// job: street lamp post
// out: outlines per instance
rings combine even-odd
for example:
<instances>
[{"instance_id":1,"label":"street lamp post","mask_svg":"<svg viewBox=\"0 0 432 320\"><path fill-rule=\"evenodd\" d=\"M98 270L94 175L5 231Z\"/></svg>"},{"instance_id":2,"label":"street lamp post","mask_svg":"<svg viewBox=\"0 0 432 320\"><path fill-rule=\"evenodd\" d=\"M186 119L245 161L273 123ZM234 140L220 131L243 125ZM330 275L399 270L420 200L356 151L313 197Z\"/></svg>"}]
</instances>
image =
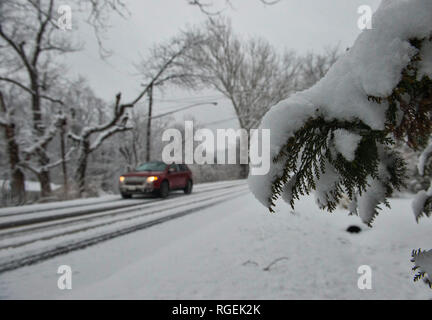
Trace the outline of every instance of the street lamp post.
<instances>
[{"instance_id":1,"label":"street lamp post","mask_svg":"<svg viewBox=\"0 0 432 320\"><path fill-rule=\"evenodd\" d=\"M150 160L151 142L150 144L151 132L151 120L152 116L153 96L153 86L152 84L149 88L149 94L148 92L149 98L149 108L148 113L149 117L147 123L147 127L146 154L146 162L149 162Z\"/></svg>"}]
</instances>

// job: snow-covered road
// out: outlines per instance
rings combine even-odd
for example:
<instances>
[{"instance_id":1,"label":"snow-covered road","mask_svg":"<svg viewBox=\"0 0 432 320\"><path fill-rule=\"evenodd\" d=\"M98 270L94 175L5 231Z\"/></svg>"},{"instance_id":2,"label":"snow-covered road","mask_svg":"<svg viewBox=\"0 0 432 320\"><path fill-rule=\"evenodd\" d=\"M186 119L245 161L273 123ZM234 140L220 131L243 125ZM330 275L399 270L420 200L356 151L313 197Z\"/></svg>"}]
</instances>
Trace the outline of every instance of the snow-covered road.
<instances>
[{"instance_id":1,"label":"snow-covered road","mask_svg":"<svg viewBox=\"0 0 432 320\"><path fill-rule=\"evenodd\" d=\"M0 298L77 299L107 298L120 299L432 299L432 291L422 283L414 283L410 255L412 249L431 247L431 235L432 219L424 219L417 224L411 212L409 199L391 199L392 210L385 208L371 229L362 224L357 216L348 216L346 210L339 209L331 214L317 210L313 197L304 197L293 212L285 203L278 203L275 214L269 214L247 190L243 181L239 185L208 193L197 190L195 195L174 197L158 203L168 207L157 213L149 214L149 207L140 209L142 216L136 216L139 212L128 212L112 216L102 216L93 221L86 219L85 224L99 224L130 215L131 220L120 221L84 231L72 232L80 224L72 224L73 219L80 219L84 217L68 218L71 224L61 227L73 233L8 249L16 254L22 248L35 251L55 245L55 241L72 244L79 239L87 239L113 233L135 226L143 226L140 230L97 243L82 250L75 250L37 263L0 274ZM59 290L57 268L66 264L72 268L72 290ZM369 265L372 271L372 290L362 290L357 287L360 265ZM358 234L347 233L346 228L351 225L361 226L362 232ZM30 232L19 236L22 242L34 235ZM58 229L43 229L47 236ZM179 219L167 220L172 214ZM156 219L165 223L153 224ZM6 242L1 238L1 247ZM45 222L47 227L53 222Z\"/></svg>"},{"instance_id":2,"label":"snow-covered road","mask_svg":"<svg viewBox=\"0 0 432 320\"><path fill-rule=\"evenodd\" d=\"M0 223L0 273L38 262L62 254L143 229L189 214L193 213L246 192L246 187L244 181L233 181L220 183L197 185L193 194L185 196L180 193L172 193L168 199L149 198L126 200L109 197L105 203L102 199L87 200L85 203L73 202L66 209L64 203L59 203L39 206L38 210L32 210L31 206L21 208L12 213L10 209L4 210Z\"/></svg>"}]
</instances>

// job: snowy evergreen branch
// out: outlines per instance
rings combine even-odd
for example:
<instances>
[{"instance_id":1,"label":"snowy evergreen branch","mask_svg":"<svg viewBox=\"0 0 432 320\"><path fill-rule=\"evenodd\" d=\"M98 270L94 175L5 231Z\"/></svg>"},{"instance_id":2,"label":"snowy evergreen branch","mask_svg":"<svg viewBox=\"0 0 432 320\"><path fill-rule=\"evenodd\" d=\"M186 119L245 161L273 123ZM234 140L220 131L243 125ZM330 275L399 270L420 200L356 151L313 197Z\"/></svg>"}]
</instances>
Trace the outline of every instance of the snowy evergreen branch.
<instances>
[{"instance_id":1,"label":"snowy evergreen branch","mask_svg":"<svg viewBox=\"0 0 432 320\"><path fill-rule=\"evenodd\" d=\"M416 0L409 3L397 1L380 7L376 16L374 29L361 34L353 47L342 56L330 70L325 78L310 89L299 93L280 103L266 114L260 127L272 130L271 146L273 162L269 173L263 177L248 177L251 189L258 199L272 211L276 200L281 197L292 205L301 196L315 190L319 207L333 211L344 191L353 200L352 213L358 213L366 224L370 225L378 212L379 204L388 205L387 198L403 185L406 172L404 161L396 151L392 150L397 139L405 139L412 149L423 148L432 132L432 86L431 73L423 67L423 61L432 59L430 54L432 27L431 19L432 11L431 3L424 0ZM402 8L416 17L414 22L405 24L415 31L399 34L387 32L394 12L399 12ZM335 132L342 129L348 132L335 140ZM389 63L389 56L394 56L394 50L399 50L398 58ZM349 135L362 137L355 144ZM416 37L408 36L416 33ZM388 38L382 37L383 32ZM390 42L395 48L389 47Z\"/></svg>"},{"instance_id":2,"label":"snowy evergreen branch","mask_svg":"<svg viewBox=\"0 0 432 320\"><path fill-rule=\"evenodd\" d=\"M322 80L308 90L298 93L270 109L262 121L261 128L272 130L270 151L273 161L269 173L263 176L249 176L249 187L258 199L272 211L279 197L294 206L294 201L314 190L319 207L332 211L345 192L351 200L350 212L359 215L363 222L370 226L377 215L381 205L389 205L388 200L394 190L404 185L407 170L403 158L395 149L397 140L415 151L424 149L419 165L419 172L423 174L432 149L428 145L432 132L432 2L425 0L397 1L384 1L373 17L374 25L373 29L362 32L353 46L333 66ZM416 220L423 216L432 216L432 188L417 195L413 203L413 209ZM430 286L431 252L413 251L413 262L419 271L414 280L426 277ZM344 134L335 134L341 130Z\"/></svg>"},{"instance_id":3,"label":"snowy evergreen branch","mask_svg":"<svg viewBox=\"0 0 432 320\"><path fill-rule=\"evenodd\" d=\"M426 284L432 289L432 250L427 251L419 249L412 251L412 259L410 261L414 263L413 271L417 271L417 273L414 277L414 281L416 282L423 279Z\"/></svg>"},{"instance_id":4,"label":"snowy evergreen branch","mask_svg":"<svg viewBox=\"0 0 432 320\"><path fill-rule=\"evenodd\" d=\"M427 162L432 155L432 143L430 143L423 151L420 156L419 159L417 167L420 175L423 176L424 176L425 170L427 163Z\"/></svg>"},{"instance_id":5,"label":"snowy evergreen branch","mask_svg":"<svg viewBox=\"0 0 432 320\"><path fill-rule=\"evenodd\" d=\"M423 216L430 217L432 214L432 183L431 186L427 191L423 190L419 191L414 198L413 202L412 203L412 207L415 218L418 223Z\"/></svg>"},{"instance_id":6,"label":"snowy evergreen branch","mask_svg":"<svg viewBox=\"0 0 432 320\"><path fill-rule=\"evenodd\" d=\"M272 187L273 195L270 202L270 210L273 211L272 207L279 194L284 193L284 199L288 200L294 209L294 201L299 199L303 194L309 194L311 190L317 190L325 192L317 200L320 207L331 211L335 209L345 190L349 197L353 201L353 196L362 197L374 180L382 180L385 195L389 196L394 189L399 189L403 183L404 173L404 163L396 153L392 153L387 146L392 145L392 140L388 138L384 132L372 130L359 121L353 123L336 121L328 122L321 118L311 119L284 145L279 153L274 159L274 163L281 162L284 167L283 174L274 181ZM341 129L358 134L361 138L355 151L355 158L351 161L347 160L334 146L336 132ZM374 207L372 212L361 212L361 216L364 222L370 225L377 213ZM342 177L334 179L328 175L329 171ZM380 168L380 164L387 161L387 167ZM321 188L322 184L327 186L326 191ZM284 188L288 183L290 188ZM391 166L392 170L388 170Z\"/></svg>"}]
</instances>

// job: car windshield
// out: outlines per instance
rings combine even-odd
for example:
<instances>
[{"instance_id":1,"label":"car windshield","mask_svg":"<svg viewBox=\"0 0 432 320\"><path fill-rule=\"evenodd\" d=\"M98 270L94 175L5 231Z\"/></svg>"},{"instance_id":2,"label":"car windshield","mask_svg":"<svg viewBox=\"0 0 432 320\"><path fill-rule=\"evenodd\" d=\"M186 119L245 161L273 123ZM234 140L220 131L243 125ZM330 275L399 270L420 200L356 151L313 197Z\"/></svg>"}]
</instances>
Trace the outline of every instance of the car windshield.
<instances>
[{"instance_id":1,"label":"car windshield","mask_svg":"<svg viewBox=\"0 0 432 320\"><path fill-rule=\"evenodd\" d=\"M135 170L140 171L164 171L166 167L166 164L162 162L149 162L141 165Z\"/></svg>"}]
</instances>

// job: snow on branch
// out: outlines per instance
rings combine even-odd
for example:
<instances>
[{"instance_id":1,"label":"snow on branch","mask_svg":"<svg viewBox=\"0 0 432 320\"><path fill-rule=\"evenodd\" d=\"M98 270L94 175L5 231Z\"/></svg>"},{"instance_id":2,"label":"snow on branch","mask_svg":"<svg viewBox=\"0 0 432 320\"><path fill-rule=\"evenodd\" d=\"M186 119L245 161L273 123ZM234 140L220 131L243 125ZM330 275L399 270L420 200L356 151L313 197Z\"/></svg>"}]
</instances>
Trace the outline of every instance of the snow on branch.
<instances>
[{"instance_id":1,"label":"snow on branch","mask_svg":"<svg viewBox=\"0 0 432 320\"><path fill-rule=\"evenodd\" d=\"M87 138L92 134L104 131L116 125L120 121L124 114L127 108L132 108L135 103L125 104L121 104L121 95L120 93L116 95L114 108L113 111L113 115L111 119L105 123L100 125L90 127L86 127L82 130L81 137L77 139L76 135L74 140L78 141ZM143 91L146 92L147 89Z\"/></svg>"},{"instance_id":2,"label":"snow on branch","mask_svg":"<svg viewBox=\"0 0 432 320\"><path fill-rule=\"evenodd\" d=\"M131 130L133 129L133 127L124 125L120 126L117 125L110 128L104 132L99 135L91 145L89 150L91 152L95 150L101 145L103 141L116 133Z\"/></svg>"},{"instance_id":3,"label":"snow on branch","mask_svg":"<svg viewBox=\"0 0 432 320\"><path fill-rule=\"evenodd\" d=\"M22 151L29 156L39 151L43 151L51 140L55 137L56 134L58 129L66 119L65 115L61 114L57 115L56 115L51 123L50 127L46 130L43 136L37 140L34 144L27 148Z\"/></svg>"},{"instance_id":4,"label":"snow on branch","mask_svg":"<svg viewBox=\"0 0 432 320\"><path fill-rule=\"evenodd\" d=\"M145 85L143 90L139 93L135 99L128 103L121 103L121 93L117 94L115 98L115 103L113 112L113 116L110 121L104 124L96 126L84 128L81 134L81 137L88 137L92 134L104 131L111 128L117 124L117 123L123 121L121 120L127 108L133 108L149 91L154 85L158 84L162 76L167 69L192 46L194 46L201 39L186 39L179 47L179 48L170 53L162 63L157 69L155 73L151 77L147 84ZM162 82L170 80L166 78L162 78ZM74 140L78 141L77 137L73 137Z\"/></svg>"},{"instance_id":5,"label":"snow on branch","mask_svg":"<svg viewBox=\"0 0 432 320\"><path fill-rule=\"evenodd\" d=\"M334 209L342 194L346 193L354 202L353 211L359 214L364 222L370 225L377 214L380 204L388 205L387 199L393 191L403 185L406 171L404 160L393 148L396 139L406 139L409 146L416 150L432 133L432 123L429 116L432 111L432 72L429 66L432 59L432 2L428 0L395 1L383 1L373 18L374 28L361 33L352 48L341 56L322 80L309 89L298 93L272 107L264 117L260 129L271 129L271 165L269 173L263 176L249 176L249 185L256 198L271 210L280 196L294 207L294 201L314 190L320 206L330 211ZM341 135L339 131L351 133Z\"/></svg>"},{"instance_id":6,"label":"snow on branch","mask_svg":"<svg viewBox=\"0 0 432 320\"><path fill-rule=\"evenodd\" d=\"M22 83L10 78L0 76L0 81L3 81L11 83L17 86L25 91L31 95L35 95L36 94L33 90L22 84ZM62 105L64 104L63 101L51 97L46 95L40 94L39 97L48 101Z\"/></svg>"},{"instance_id":7,"label":"snow on branch","mask_svg":"<svg viewBox=\"0 0 432 320\"><path fill-rule=\"evenodd\" d=\"M104 124L99 125L90 127L86 127L82 130L81 134L76 134L72 132L68 132L68 137L79 144L85 146L86 150L82 152L90 153L97 149L103 142L105 140L113 135L118 132L122 132L133 129L133 127L126 125L129 119L128 115L125 115L126 108L130 108L134 106L135 103L125 104L121 104L121 94L117 94L112 118ZM92 135L99 133L98 137L90 144L90 139Z\"/></svg>"},{"instance_id":8,"label":"snow on branch","mask_svg":"<svg viewBox=\"0 0 432 320\"><path fill-rule=\"evenodd\" d=\"M432 215L432 183L431 185L427 191L423 190L420 191L416 194L412 203L412 207L415 218L417 222L418 222L421 217L426 216L428 217Z\"/></svg>"},{"instance_id":9,"label":"snow on branch","mask_svg":"<svg viewBox=\"0 0 432 320\"><path fill-rule=\"evenodd\" d=\"M432 290L432 250L427 251L419 249L420 250L413 250L412 255L412 260L410 261L414 263L413 271L417 271L417 273L414 277L415 282L423 279L429 286Z\"/></svg>"},{"instance_id":10,"label":"snow on branch","mask_svg":"<svg viewBox=\"0 0 432 320\"><path fill-rule=\"evenodd\" d=\"M65 155L64 161L63 159L59 159L46 165L42 166L36 166L28 161L19 161L18 166L24 169L26 169L37 175L41 174L43 172L47 172L52 169L60 165L65 162L69 162L71 159L71 155L75 152L76 148L75 147L71 147Z\"/></svg>"},{"instance_id":11,"label":"snow on branch","mask_svg":"<svg viewBox=\"0 0 432 320\"><path fill-rule=\"evenodd\" d=\"M418 167L419 174L423 177L424 173L427 162L431 156L432 154L432 143L430 143L424 150L421 154L419 158Z\"/></svg>"},{"instance_id":12,"label":"snow on branch","mask_svg":"<svg viewBox=\"0 0 432 320\"><path fill-rule=\"evenodd\" d=\"M69 131L68 133L68 137L74 141L78 143L80 143L84 140L83 139L82 137L78 135L73 133L74 132Z\"/></svg>"}]
</instances>

